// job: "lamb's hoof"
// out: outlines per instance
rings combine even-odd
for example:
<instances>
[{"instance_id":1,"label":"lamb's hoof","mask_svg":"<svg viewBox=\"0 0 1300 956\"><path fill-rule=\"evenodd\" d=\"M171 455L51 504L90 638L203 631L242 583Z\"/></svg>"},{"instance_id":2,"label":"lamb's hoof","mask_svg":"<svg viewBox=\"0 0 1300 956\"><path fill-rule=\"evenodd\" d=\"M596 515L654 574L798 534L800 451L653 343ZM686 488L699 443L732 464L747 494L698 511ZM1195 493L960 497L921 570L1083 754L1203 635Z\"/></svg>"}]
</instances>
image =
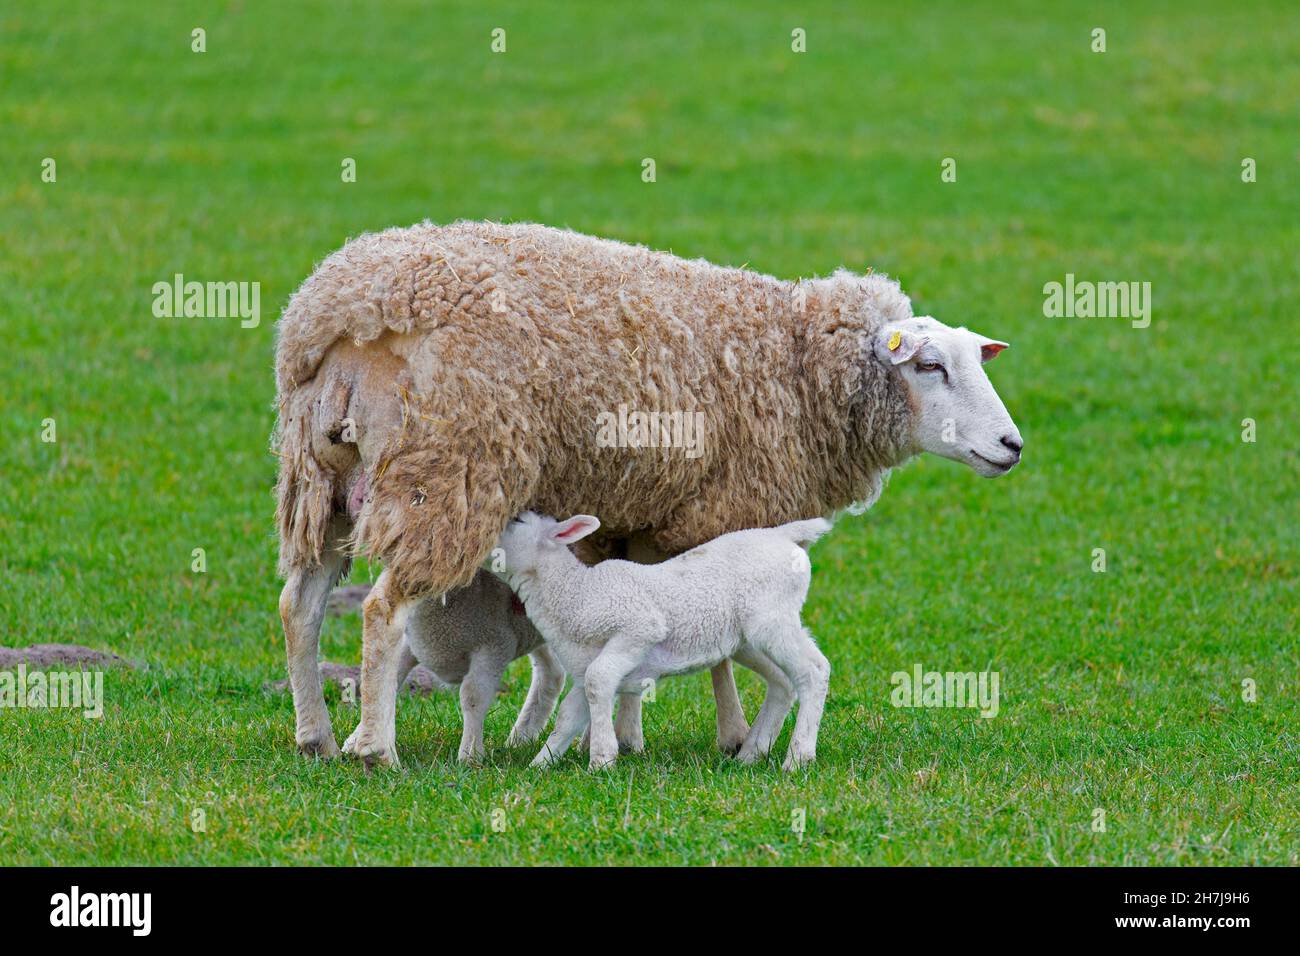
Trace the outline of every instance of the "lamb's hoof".
<instances>
[{"instance_id":1,"label":"lamb's hoof","mask_svg":"<svg viewBox=\"0 0 1300 956\"><path fill-rule=\"evenodd\" d=\"M475 750L461 750L458 754L458 762L467 767L482 767L485 755L483 751Z\"/></svg>"},{"instance_id":2,"label":"lamb's hoof","mask_svg":"<svg viewBox=\"0 0 1300 956\"><path fill-rule=\"evenodd\" d=\"M786 757L782 765L782 770L786 772L792 772L808 766L814 762L815 758L815 752L797 752L792 749L787 752Z\"/></svg>"},{"instance_id":3,"label":"lamb's hoof","mask_svg":"<svg viewBox=\"0 0 1300 956\"><path fill-rule=\"evenodd\" d=\"M512 730L506 741L506 747L516 747L535 743L540 732L533 732Z\"/></svg>"},{"instance_id":4,"label":"lamb's hoof","mask_svg":"<svg viewBox=\"0 0 1300 956\"><path fill-rule=\"evenodd\" d=\"M358 727L349 736L345 741L342 747L342 753L352 756L356 756L356 742L360 728Z\"/></svg>"},{"instance_id":5,"label":"lamb's hoof","mask_svg":"<svg viewBox=\"0 0 1300 956\"><path fill-rule=\"evenodd\" d=\"M545 769L549 768L554 761L549 749L544 747L534 758L529 765L531 767Z\"/></svg>"},{"instance_id":6,"label":"lamb's hoof","mask_svg":"<svg viewBox=\"0 0 1300 956\"><path fill-rule=\"evenodd\" d=\"M718 749L723 753L727 755L734 755L738 753L742 747L748 735L748 728L744 728L742 731L729 733L724 736L720 735L717 740Z\"/></svg>"},{"instance_id":7,"label":"lamb's hoof","mask_svg":"<svg viewBox=\"0 0 1300 956\"><path fill-rule=\"evenodd\" d=\"M589 763L589 770L594 771L598 771L611 768L615 765L617 757L616 753L603 755L593 750Z\"/></svg>"},{"instance_id":8,"label":"lamb's hoof","mask_svg":"<svg viewBox=\"0 0 1300 956\"><path fill-rule=\"evenodd\" d=\"M643 738L640 737L625 741L619 741L619 749L621 753L642 753L644 750L644 742Z\"/></svg>"},{"instance_id":9,"label":"lamb's hoof","mask_svg":"<svg viewBox=\"0 0 1300 956\"><path fill-rule=\"evenodd\" d=\"M766 754L761 752L755 747L750 747L742 746L735 755L735 759L741 764L750 765L757 763L765 758Z\"/></svg>"},{"instance_id":10,"label":"lamb's hoof","mask_svg":"<svg viewBox=\"0 0 1300 956\"><path fill-rule=\"evenodd\" d=\"M327 760L337 757L341 752L331 733L324 736L321 736L297 740L297 748L301 754Z\"/></svg>"}]
</instances>

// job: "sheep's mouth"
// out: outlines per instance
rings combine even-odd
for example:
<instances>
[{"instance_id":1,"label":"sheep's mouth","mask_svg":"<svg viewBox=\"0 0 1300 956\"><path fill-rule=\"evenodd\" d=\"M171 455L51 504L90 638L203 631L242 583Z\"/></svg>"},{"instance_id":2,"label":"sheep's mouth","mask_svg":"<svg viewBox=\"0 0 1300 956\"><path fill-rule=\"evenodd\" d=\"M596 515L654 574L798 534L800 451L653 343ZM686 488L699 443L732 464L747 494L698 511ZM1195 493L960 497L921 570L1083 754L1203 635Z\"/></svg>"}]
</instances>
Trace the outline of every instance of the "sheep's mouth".
<instances>
[{"instance_id":1,"label":"sheep's mouth","mask_svg":"<svg viewBox=\"0 0 1300 956\"><path fill-rule=\"evenodd\" d=\"M973 449L969 449L969 454L978 461L983 463L993 469L999 474L1004 474L1008 472L1018 463L1019 459L1015 457L1005 461L997 461L980 454Z\"/></svg>"}]
</instances>

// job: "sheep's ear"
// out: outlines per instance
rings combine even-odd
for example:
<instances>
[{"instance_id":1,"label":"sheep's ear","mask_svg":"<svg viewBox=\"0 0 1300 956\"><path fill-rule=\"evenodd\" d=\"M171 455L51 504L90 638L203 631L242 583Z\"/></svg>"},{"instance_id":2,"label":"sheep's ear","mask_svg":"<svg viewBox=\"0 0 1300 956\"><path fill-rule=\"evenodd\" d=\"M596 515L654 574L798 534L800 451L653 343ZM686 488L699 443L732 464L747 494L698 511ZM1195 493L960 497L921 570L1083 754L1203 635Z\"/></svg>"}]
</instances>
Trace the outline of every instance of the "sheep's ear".
<instances>
[{"instance_id":1,"label":"sheep's ear","mask_svg":"<svg viewBox=\"0 0 1300 956\"><path fill-rule=\"evenodd\" d=\"M997 356L1001 351L1009 347L1008 343L998 341L986 338L982 336L977 336L981 351L981 359L982 363L987 363Z\"/></svg>"},{"instance_id":2,"label":"sheep's ear","mask_svg":"<svg viewBox=\"0 0 1300 956\"><path fill-rule=\"evenodd\" d=\"M551 533L551 539L566 545L571 544L584 538L599 529L600 523L596 517L588 515L575 515L555 526Z\"/></svg>"},{"instance_id":3,"label":"sheep's ear","mask_svg":"<svg viewBox=\"0 0 1300 956\"><path fill-rule=\"evenodd\" d=\"M893 365L897 365L912 359L920 348L928 341L926 337L903 329L886 327L876 335L873 345L875 355L879 360Z\"/></svg>"}]
</instances>

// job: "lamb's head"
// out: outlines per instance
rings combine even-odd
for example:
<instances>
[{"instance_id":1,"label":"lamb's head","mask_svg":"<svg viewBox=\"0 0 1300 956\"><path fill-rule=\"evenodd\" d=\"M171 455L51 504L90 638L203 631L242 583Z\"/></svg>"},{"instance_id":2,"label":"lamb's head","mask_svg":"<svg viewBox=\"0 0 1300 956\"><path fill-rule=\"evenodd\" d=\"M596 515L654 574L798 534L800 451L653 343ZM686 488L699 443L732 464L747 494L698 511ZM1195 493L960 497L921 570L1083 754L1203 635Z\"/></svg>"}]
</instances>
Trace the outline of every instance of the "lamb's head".
<instances>
[{"instance_id":1,"label":"lamb's head","mask_svg":"<svg viewBox=\"0 0 1300 956\"><path fill-rule=\"evenodd\" d=\"M524 512L508 523L498 540L498 547L503 551L505 576L512 582L519 576L535 573L539 565L549 556L565 550L571 545L599 529L600 523L597 518L587 515L577 515L562 521L532 512Z\"/></svg>"},{"instance_id":2,"label":"lamb's head","mask_svg":"<svg viewBox=\"0 0 1300 956\"><path fill-rule=\"evenodd\" d=\"M903 379L913 411L912 440L914 448L964 463L986 478L1006 474L1019 462L1023 443L1019 432L982 366L1008 346L962 328L953 328L925 315L885 324L874 336L873 355Z\"/></svg>"}]
</instances>

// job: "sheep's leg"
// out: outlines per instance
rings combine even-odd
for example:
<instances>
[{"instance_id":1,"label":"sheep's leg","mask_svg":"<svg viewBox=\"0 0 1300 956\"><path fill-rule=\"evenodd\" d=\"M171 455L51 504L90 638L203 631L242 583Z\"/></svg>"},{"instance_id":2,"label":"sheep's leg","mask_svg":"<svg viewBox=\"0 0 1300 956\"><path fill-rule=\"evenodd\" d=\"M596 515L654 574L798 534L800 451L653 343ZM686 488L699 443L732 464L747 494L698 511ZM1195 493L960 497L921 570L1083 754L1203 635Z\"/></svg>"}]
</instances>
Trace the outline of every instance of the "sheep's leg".
<instances>
[{"instance_id":1,"label":"sheep's leg","mask_svg":"<svg viewBox=\"0 0 1300 956\"><path fill-rule=\"evenodd\" d=\"M619 747L613 721L613 699L626 678L644 659L648 648L656 639L639 633L616 636L609 640L594 660L588 665L584 678L584 686L590 714L590 769L598 769L612 765L616 761Z\"/></svg>"},{"instance_id":2,"label":"sheep's leg","mask_svg":"<svg viewBox=\"0 0 1300 956\"><path fill-rule=\"evenodd\" d=\"M330 549L322 553L322 564L311 568L293 568L280 595L279 608L285 636L287 662L296 716L296 745L302 753L331 758L339 754L323 694L318 659L320 630L330 590L342 574L347 562L347 556L340 550Z\"/></svg>"},{"instance_id":3,"label":"sheep's leg","mask_svg":"<svg viewBox=\"0 0 1300 956\"><path fill-rule=\"evenodd\" d=\"M789 771L810 763L815 759L817 736L829 683L830 665L813 640L810 633L795 620L792 624L782 622L766 630L760 647L789 678L798 697L799 707L783 769Z\"/></svg>"},{"instance_id":4,"label":"sheep's leg","mask_svg":"<svg viewBox=\"0 0 1300 956\"><path fill-rule=\"evenodd\" d=\"M795 698L794 688L779 667L763 653L752 648L744 648L736 653L735 660L759 674L766 683L765 697L749 733L736 756L741 763L752 763L767 756L780 733L781 729Z\"/></svg>"},{"instance_id":5,"label":"sheep's leg","mask_svg":"<svg viewBox=\"0 0 1300 956\"><path fill-rule=\"evenodd\" d=\"M409 644L404 637L399 655L397 670L397 685L399 693L411 671L418 665L418 661L410 649ZM356 739L361 727L357 726L345 741L341 751L347 754L353 754L355 750Z\"/></svg>"},{"instance_id":6,"label":"sheep's leg","mask_svg":"<svg viewBox=\"0 0 1300 956\"><path fill-rule=\"evenodd\" d=\"M398 766L395 742L395 710L399 666L404 658L401 652L406 624L419 599L401 594L389 569L385 569L363 604L363 639L360 689L361 713L357 730L348 740L348 751L364 761L368 768L376 764Z\"/></svg>"},{"instance_id":7,"label":"sheep's leg","mask_svg":"<svg viewBox=\"0 0 1300 956\"><path fill-rule=\"evenodd\" d=\"M460 686L460 699L463 723L463 731L458 756L459 762L471 764L478 763L484 755L483 730L486 715L496 695L507 662L503 663L500 655L493 653L491 648L481 648L471 656L469 668Z\"/></svg>"},{"instance_id":8,"label":"sheep's leg","mask_svg":"<svg viewBox=\"0 0 1300 956\"><path fill-rule=\"evenodd\" d=\"M730 659L725 659L711 669L711 676L716 705L717 727L717 745L724 753L735 754L743 744L750 731L738 695Z\"/></svg>"},{"instance_id":9,"label":"sheep's leg","mask_svg":"<svg viewBox=\"0 0 1300 956\"><path fill-rule=\"evenodd\" d=\"M532 669L532 676L527 697L507 740L507 747L533 742L541 733L550 717L564 685L564 671L551 650L543 644L534 649L529 656Z\"/></svg>"},{"instance_id":10,"label":"sheep's leg","mask_svg":"<svg viewBox=\"0 0 1300 956\"><path fill-rule=\"evenodd\" d=\"M542 748L530 764L535 767L546 767L554 763L566 752L572 741L586 729L589 721L589 710L587 698L582 684L575 682L561 704L554 729Z\"/></svg>"},{"instance_id":11,"label":"sheep's leg","mask_svg":"<svg viewBox=\"0 0 1300 956\"><path fill-rule=\"evenodd\" d=\"M642 730L642 695L640 691L632 693L620 693L618 709L614 729L619 751L641 753L644 749L644 742Z\"/></svg>"}]
</instances>

